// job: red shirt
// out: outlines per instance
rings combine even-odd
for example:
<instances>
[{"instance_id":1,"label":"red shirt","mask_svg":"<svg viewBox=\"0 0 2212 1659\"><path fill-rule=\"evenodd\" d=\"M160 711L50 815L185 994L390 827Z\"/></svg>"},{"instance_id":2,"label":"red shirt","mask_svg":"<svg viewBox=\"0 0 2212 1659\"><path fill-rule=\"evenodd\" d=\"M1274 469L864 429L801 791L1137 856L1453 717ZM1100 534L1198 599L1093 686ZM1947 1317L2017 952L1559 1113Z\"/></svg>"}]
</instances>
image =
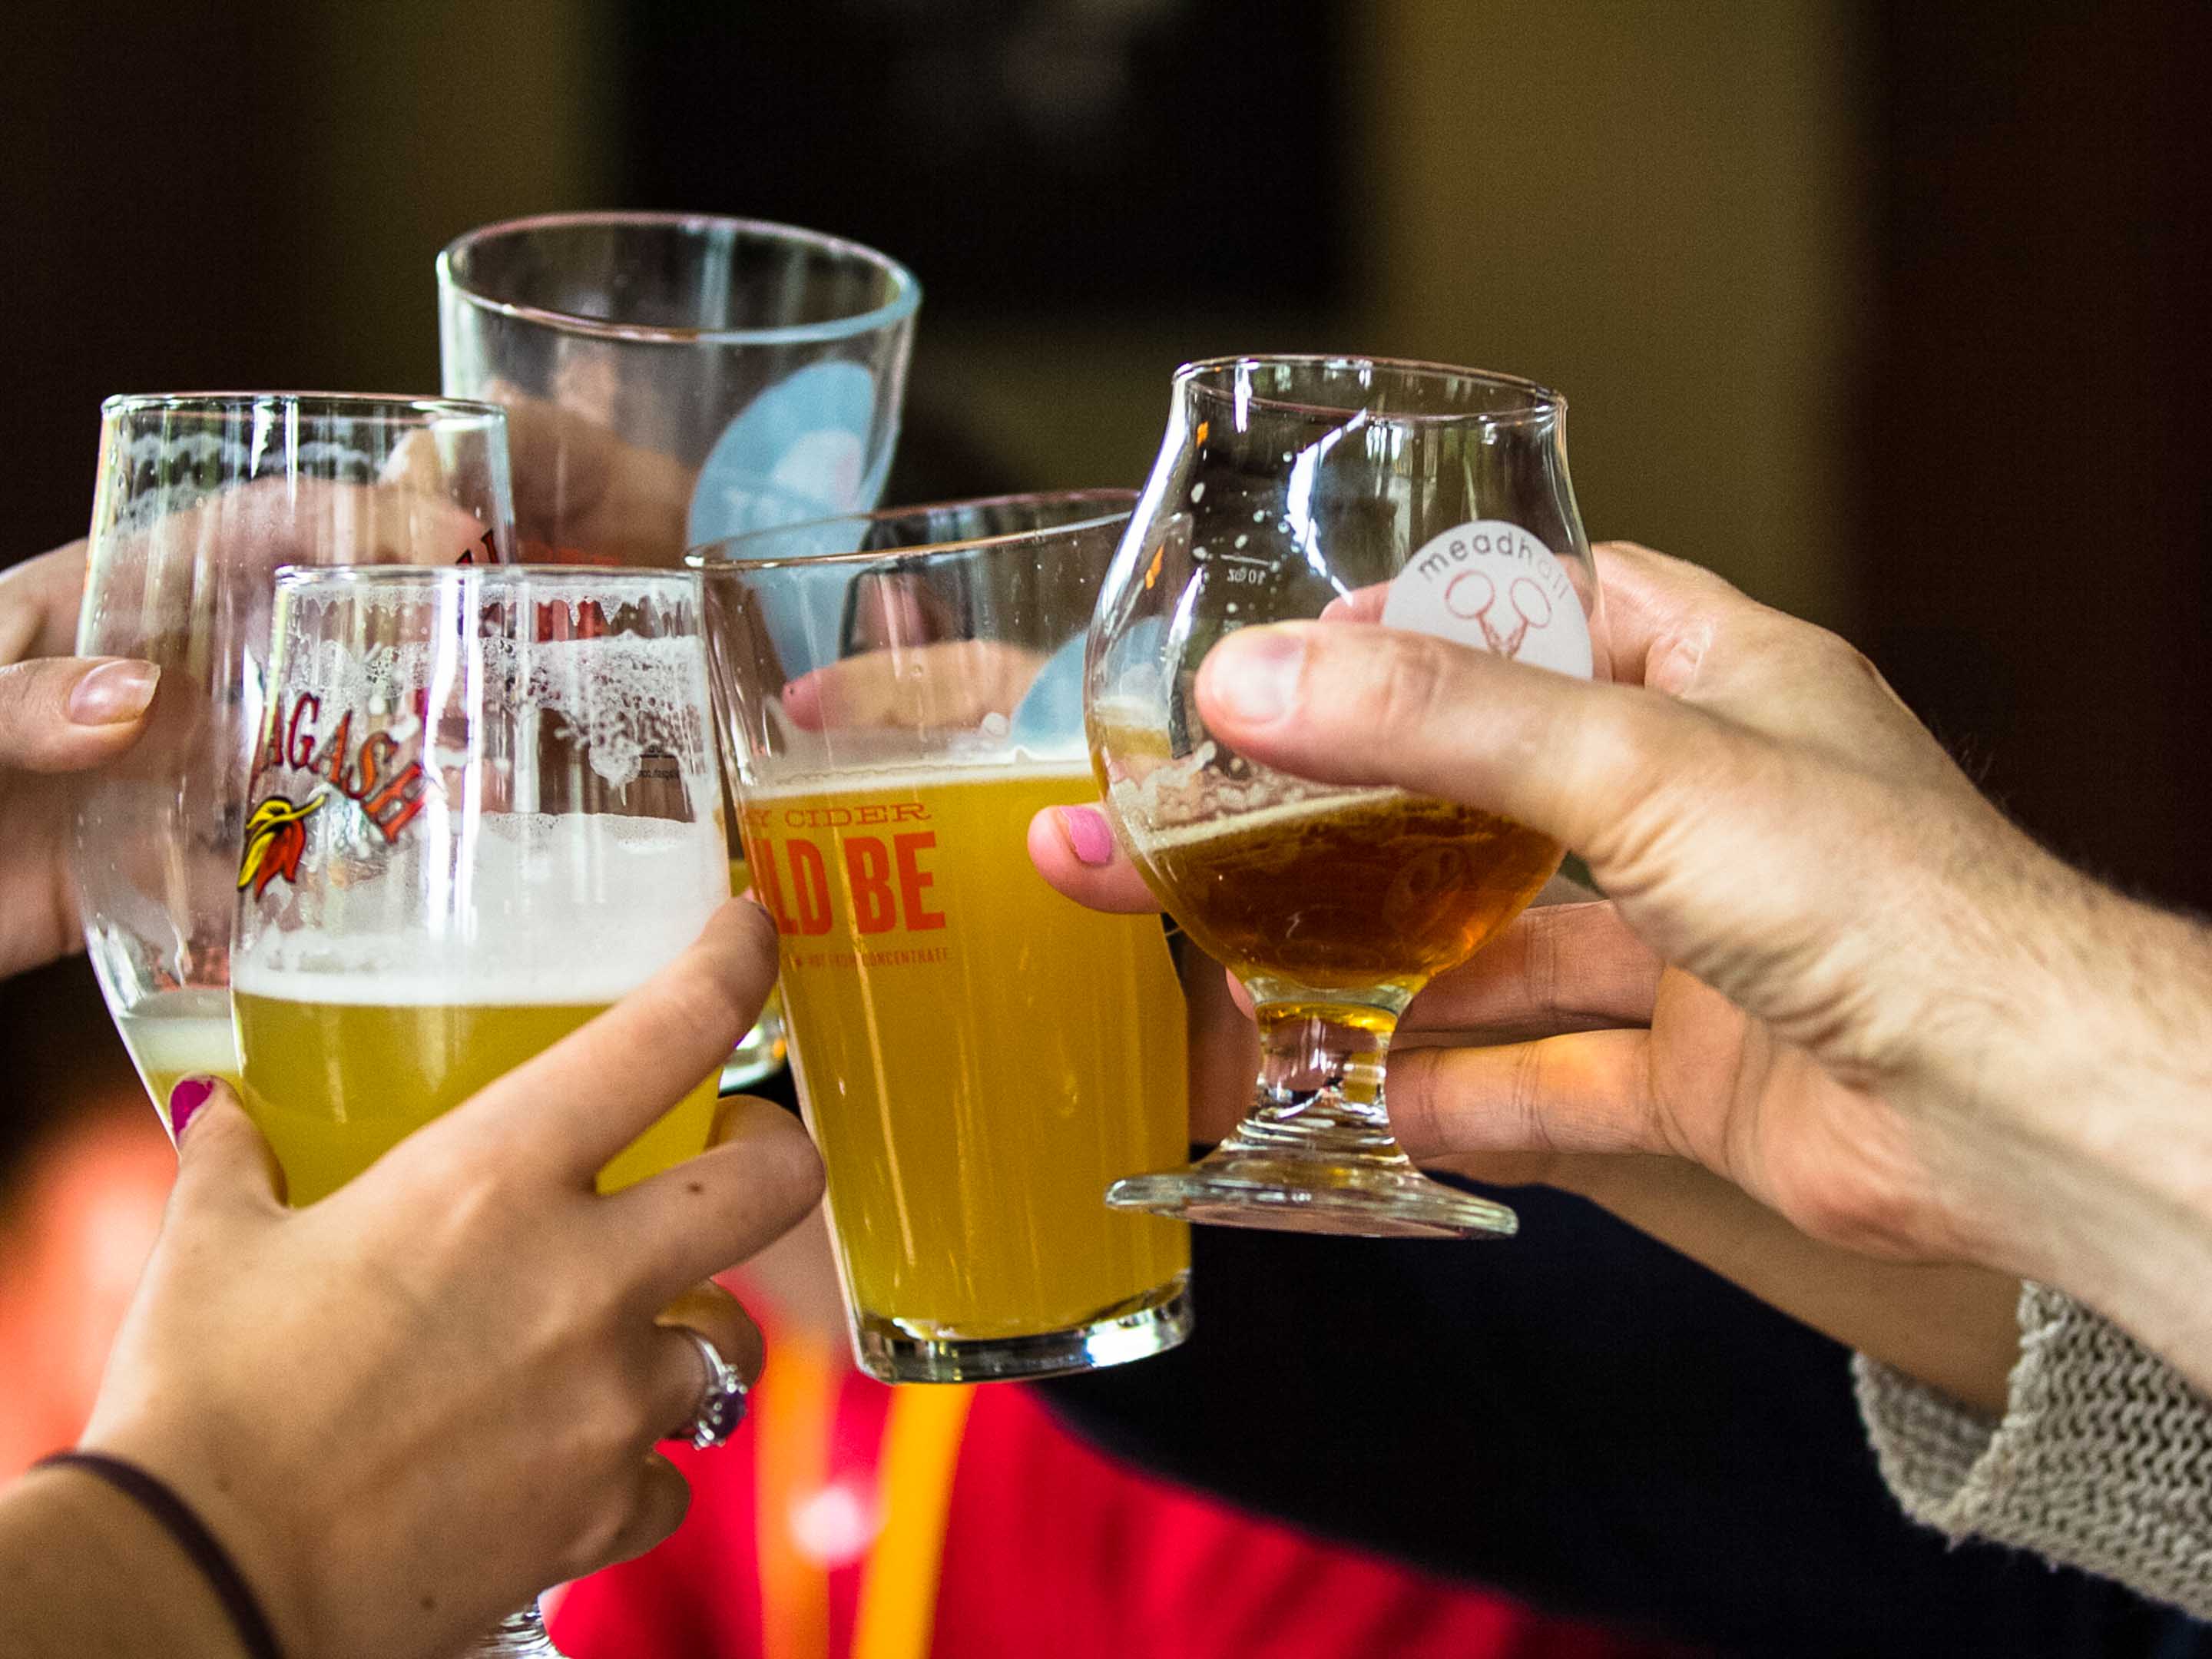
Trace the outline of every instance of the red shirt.
<instances>
[{"instance_id":1,"label":"red shirt","mask_svg":"<svg viewBox=\"0 0 2212 1659\"><path fill-rule=\"evenodd\" d=\"M1050 1659L1653 1659L1682 1650L1540 1614L1508 1599L1317 1539L1147 1475L1079 1441L1018 1386L900 1392L968 1395L964 1425L956 1400L930 1403L928 1415L955 1419L935 1453L919 1433L884 1455L889 1492L878 1504L872 1467L895 1391L848 1372L836 1381L830 1455L794 1510L799 1553L814 1562L815 1589L780 1589L756 1547L757 1502L758 1434L792 1426L761 1419L776 1401L764 1378L752 1427L720 1450L673 1454L693 1483L693 1503L683 1528L655 1552L572 1586L555 1619L556 1639L575 1659L967 1659L1043 1653ZM871 1557L927 1555L941 1540L933 1614L924 1612L929 1577L884 1570L884 1586L864 1589ZM927 1487L931 1458L951 1462L949 1489L907 1505L896 1480ZM905 1608L872 1607L872 1639L854 1644L863 1598L880 1603L896 1595ZM935 1508L942 1522L907 1526L915 1510ZM786 1604L771 1622L763 1601Z\"/></svg>"}]
</instances>

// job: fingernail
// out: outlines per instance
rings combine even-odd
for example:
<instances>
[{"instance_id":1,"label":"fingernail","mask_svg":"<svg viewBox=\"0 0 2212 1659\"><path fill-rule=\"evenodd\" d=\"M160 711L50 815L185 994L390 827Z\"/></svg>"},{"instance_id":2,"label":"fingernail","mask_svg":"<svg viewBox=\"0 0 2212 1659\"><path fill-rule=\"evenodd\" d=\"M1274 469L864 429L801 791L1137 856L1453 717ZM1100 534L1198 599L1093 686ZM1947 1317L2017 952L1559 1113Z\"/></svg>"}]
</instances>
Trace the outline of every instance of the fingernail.
<instances>
[{"instance_id":1,"label":"fingernail","mask_svg":"<svg viewBox=\"0 0 2212 1659\"><path fill-rule=\"evenodd\" d=\"M1101 867L1111 863L1115 850L1113 836L1102 814L1095 809L1080 806L1054 809L1062 835L1079 862L1089 867Z\"/></svg>"},{"instance_id":2,"label":"fingernail","mask_svg":"<svg viewBox=\"0 0 2212 1659\"><path fill-rule=\"evenodd\" d=\"M1253 724L1273 723L1289 711L1295 698L1305 653L1304 641L1298 633L1267 626L1234 633L1216 647L1203 667L1209 698L1221 711Z\"/></svg>"},{"instance_id":3,"label":"fingernail","mask_svg":"<svg viewBox=\"0 0 2212 1659\"><path fill-rule=\"evenodd\" d=\"M159 667L148 661L120 659L100 664L84 675L71 691L66 704L68 716L76 724L95 726L115 724L135 719L144 712L152 700L160 676Z\"/></svg>"},{"instance_id":4,"label":"fingernail","mask_svg":"<svg viewBox=\"0 0 2212 1659\"><path fill-rule=\"evenodd\" d=\"M188 1123L211 1095L215 1085L213 1079L203 1077L187 1077L175 1085L169 1096L169 1109L173 1135L180 1139Z\"/></svg>"}]
</instances>

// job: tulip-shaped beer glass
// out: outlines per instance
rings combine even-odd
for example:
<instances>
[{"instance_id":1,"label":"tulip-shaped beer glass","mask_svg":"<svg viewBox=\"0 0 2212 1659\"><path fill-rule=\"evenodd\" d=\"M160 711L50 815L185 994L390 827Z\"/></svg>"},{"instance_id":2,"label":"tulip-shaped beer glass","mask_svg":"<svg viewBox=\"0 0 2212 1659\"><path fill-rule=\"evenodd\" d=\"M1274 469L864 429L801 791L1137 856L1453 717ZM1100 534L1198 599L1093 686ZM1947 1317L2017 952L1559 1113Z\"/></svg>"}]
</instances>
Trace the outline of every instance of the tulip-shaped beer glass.
<instances>
[{"instance_id":1,"label":"tulip-shaped beer glass","mask_svg":"<svg viewBox=\"0 0 2212 1659\"><path fill-rule=\"evenodd\" d=\"M166 1124L169 1089L187 1073L237 1077L228 981L229 951L250 758L264 730L271 611L279 567L385 563L441 566L507 558L514 544L505 417L497 407L455 400L271 392L120 397L106 403L77 648L81 655L147 658L161 668L144 736L128 752L81 781L73 846L88 952L119 1031Z\"/></svg>"},{"instance_id":2,"label":"tulip-shaped beer glass","mask_svg":"<svg viewBox=\"0 0 2212 1659\"><path fill-rule=\"evenodd\" d=\"M1086 657L1085 711L1098 782L1121 842L1164 905L1198 945L1237 973L1252 995L1263 1042L1257 1102L1238 1129L1198 1165L1117 1182L1109 1202L1198 1221L1367 1236L1479 1237L1514 1231L1512 1212L1423 1176L1392 1139L1382 1087L1389 1042L1400 1014L1429 979L1467 958L1520 911L1557 868L1562 849L1542 836L1492 814L1389 788L1318 785L1249 761L1208 732L1194 698L1197 669L1216 641L1247 624L1315 619L1412 629L1577 676L1605 672L1598 593L1565 464L1563 399L1527 380L1442 366L1345 357L1255 357L1199 362L1178 372L1166 440L1103 592Z\"/></svg>"}]
</instances>

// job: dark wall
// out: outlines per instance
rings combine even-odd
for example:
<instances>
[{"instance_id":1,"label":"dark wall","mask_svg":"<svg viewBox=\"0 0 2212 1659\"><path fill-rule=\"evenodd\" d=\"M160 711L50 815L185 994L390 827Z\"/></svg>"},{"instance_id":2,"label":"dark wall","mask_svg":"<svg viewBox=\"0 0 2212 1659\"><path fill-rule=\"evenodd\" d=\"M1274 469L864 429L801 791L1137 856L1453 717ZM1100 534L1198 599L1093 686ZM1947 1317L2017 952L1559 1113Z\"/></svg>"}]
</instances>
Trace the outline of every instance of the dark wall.
<instances>
[{"instance_id":1,"label":"dark wall","mask_svg":"<svg viewBox=\"0 0 2212 1659\"><path fill-rule=\"evenodd\" d=\"M1880 160L1870 346L1859 494L1871 648L1903 696L1971 761L1999 799L2070 857L2168 901L2212 907L2212 341L2206 187L2212 162L2212 10L2182 3L2026 7L1990 0L1936 7L1891 0L1879 7L1872 82Z\"/></svg>"}]
</instances>

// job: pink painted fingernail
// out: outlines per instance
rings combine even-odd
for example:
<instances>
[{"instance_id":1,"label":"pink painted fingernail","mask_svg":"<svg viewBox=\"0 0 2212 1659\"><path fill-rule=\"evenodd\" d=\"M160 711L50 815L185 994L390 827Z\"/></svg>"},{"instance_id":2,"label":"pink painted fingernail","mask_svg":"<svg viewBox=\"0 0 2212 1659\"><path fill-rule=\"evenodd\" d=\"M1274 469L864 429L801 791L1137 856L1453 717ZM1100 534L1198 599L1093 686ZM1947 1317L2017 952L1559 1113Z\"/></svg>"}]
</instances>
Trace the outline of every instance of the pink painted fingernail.
<instances>
[{"instance_id":1,"label":"pink painted fingernail","mask_svg":"<svg viewBox=\"0 0 2212 1659\"><path fill-rule=\"evenodd\" d=\"M1100 812L1089 807L1068 807L1054 809L1062 833L1078 860L1086 866L1101 867L1111 863L1115 851L1112 833Z\"/></svg>"},{"instance_id":2,"label":"pink painted fingernail","mask_svg":"<svg viewBox=\"0 0 2212 1659\"><path fill-rule=\"evenodd\" d=\"M180 1139L188 1123L211 1095L215 1084L212 1079L202 1077L187 1077L176 1084L170 1093L169 1108L173 1134Z\"/></svg>"},{"instance_id":3,"label":"pink painted fingernail","mask_svg":"<svg viewBox=\"0 0 2212 1659\"><path fill-rule=\"evenodd\" d=\"M161 672L152 662L132 659L119 659L100 664L85 674L70 691L66 706L69 719L76 724L93 726L113 725L135 719L145 712L153 697Z\"/></svg>"}]
</instances>

